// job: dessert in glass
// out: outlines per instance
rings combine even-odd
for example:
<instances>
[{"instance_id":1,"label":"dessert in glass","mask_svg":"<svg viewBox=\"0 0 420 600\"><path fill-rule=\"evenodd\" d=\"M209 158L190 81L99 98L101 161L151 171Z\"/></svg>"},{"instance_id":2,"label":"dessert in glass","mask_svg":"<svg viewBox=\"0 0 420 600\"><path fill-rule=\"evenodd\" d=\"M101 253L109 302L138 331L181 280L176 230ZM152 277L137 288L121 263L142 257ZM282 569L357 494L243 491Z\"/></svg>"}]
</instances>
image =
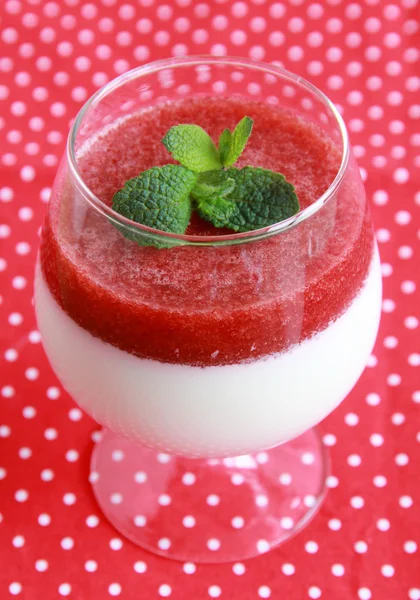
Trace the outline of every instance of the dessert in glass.
<instances>
[{"instance_id":1,"label":"dessert in glass","mask_svg":"<svg viewBox=\"0 0 420 600\"><path fill-rule=\"evenodd\" d=\"M362 373L376 338L381 308L380 264L364 189L341 116L327 97L307 81L278 67L249 60L220 57L191 57L164 60L134 69L106 85L85 104L71 128L66 154L57 175L42 235L35 284L36 313L47 356L60 381L75 401L105 429L93 452L91 480L97 501L113 526L138 545L167 557L200 562L232 561L264 552L292 536L315 514L325 494L328 459L315 426L346 397ZM295 187L301 210L285 220L259 229L239 233L217 228L194 213L185 234L166 233L133 221L112 209L113 195L140 172L175 162L160 141L172 126L189 123L200 125L215 141L226 127L232 129L246 115L255 121L252 135L237 163L238 168L250 165L282 173Z\"/></svg>"}]
</instances>

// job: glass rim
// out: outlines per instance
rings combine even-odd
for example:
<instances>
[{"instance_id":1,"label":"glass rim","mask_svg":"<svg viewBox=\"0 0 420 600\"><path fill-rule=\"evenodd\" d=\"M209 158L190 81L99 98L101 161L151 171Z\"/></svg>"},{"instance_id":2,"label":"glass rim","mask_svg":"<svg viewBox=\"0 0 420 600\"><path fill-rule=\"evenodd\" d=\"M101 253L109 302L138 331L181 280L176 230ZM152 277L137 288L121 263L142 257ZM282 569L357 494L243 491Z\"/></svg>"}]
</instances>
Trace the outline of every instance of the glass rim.
<instances>
[{"instance_id":1,"label":"glass rim","mask_svg":"<svg viewBox=\"0 0 420 600\"><path fill-rule=\"evenodd\" d=\"M70 129L67 141L66 156L70 173L78 190L93 207L116 225L141 234L147 238L166 243L170 245L215 246L225 246L263 239L289 230L318 212L334 195L343 180L348 166L350 153L349 137L344 121L334 103L317 87L302 77L276 65L245 58L228 56L196 55L158 60L132 69L108 82L88 99L78 113ZM241 68L248 68L281 77L305 89L322 103L334 117L340 133L342 142L341 163L334 179L324 193L308 206L286 220L252 231L225 235L205 236L169 233L134 222L115 211L96 196L85 182L78 167L75 148L76 138L84 117L91 107L99 103L103 98L129 81L158 72L164 69L207 64L222 64L224 63Z\"/></svg>"}]
</instances>

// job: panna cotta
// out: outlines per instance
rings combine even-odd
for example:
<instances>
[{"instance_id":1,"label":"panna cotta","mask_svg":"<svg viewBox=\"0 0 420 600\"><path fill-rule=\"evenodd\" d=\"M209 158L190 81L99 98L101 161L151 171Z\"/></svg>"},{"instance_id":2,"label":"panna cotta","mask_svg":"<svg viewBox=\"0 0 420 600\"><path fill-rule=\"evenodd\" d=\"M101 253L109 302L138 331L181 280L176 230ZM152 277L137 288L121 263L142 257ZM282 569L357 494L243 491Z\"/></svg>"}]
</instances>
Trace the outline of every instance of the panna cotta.
<instances>
[{"instance_id":1,"label":"panna cotta","mask_svg":"<svg viewBox=\"0 0 420 600\"><path fill-rule=\"evenodd\" d=\"M73 187L65 170L59 173L43 231L35 284L36 313L47 356L64 387L95 420L116 433L159 450L194 457L211 457L245 454L285 442L319 422L343 400L362 373L376 337L381 307L381 272L365 197L356 164L350 162L348 170L356 175L343 181L336 194L315 214L289 231L256 241L230 245L187 245L166 249L142 246L127 239ZM217 138L225 127L232 128L245 113L255 120L254 132L237 166L254 165L282 172L295 187L303 209L327 191L340 168L341 150L318 126L277 107L236 99L198 98L158 106L119 121L82 145L78 151L79 170L88 188L109 206L113 195L130 178L151 167L173 162L160 141L172 124L197 123ZM202 237L204 244L208 236L225 233L193 217L188 233Z\"/></svg>"}]
</instances>

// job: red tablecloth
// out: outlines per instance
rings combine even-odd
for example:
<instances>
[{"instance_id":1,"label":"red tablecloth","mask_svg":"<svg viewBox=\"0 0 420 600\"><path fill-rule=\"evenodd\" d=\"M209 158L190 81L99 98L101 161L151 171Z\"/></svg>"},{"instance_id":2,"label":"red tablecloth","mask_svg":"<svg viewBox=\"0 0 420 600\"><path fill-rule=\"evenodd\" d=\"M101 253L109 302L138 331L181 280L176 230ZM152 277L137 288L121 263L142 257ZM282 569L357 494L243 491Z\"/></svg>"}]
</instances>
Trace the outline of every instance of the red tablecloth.
<instances>
[{"instance_id":1,"label":"red tablecloth","mask_svg":"<svg viewBox=\"0 0 420 600\"><path fill-rule=\"evenodd\" d=\"M420 101L419 32L420 10L418 0L374 0L311 2L303 0L254 1L135 0L53 1L31 0L2 1L0 61L0 305L1 375L0 392L0 598L53 599L67 596L79 600L118 597L129 599L169 597L178 600L217 598L248 600L261 598L294 599L420 600L419 423L420 388L419 283L420 249ZM322 425L325 444L331 447L333 476L327 481L331 489L319 515L302 533L275 551L241 565L187 566L152 556L119 537L98 511L87 477L95 423L83 414L62 390L43 353L32 309L32 276L40 226L70 122L84 101L100 86L118 74L141 63L171 55L208 53L246 56L280 63L310 79L338 104L347 122L372 205L383 264L384 294L382 325L369 367L347 400Z\"/></svg>"}]
</instances>

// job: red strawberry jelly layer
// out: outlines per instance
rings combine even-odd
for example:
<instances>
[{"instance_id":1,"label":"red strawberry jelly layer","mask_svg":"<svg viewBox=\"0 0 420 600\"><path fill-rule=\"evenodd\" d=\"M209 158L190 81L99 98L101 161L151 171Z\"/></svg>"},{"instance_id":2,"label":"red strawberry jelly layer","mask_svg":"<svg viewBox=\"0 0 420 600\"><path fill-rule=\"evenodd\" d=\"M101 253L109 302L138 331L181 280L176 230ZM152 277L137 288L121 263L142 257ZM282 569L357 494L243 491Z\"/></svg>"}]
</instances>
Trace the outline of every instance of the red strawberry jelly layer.
<instances>
[{"instance_id":1,"label":"red strawberry jelly layer","mask_svg":"<svg viewBox=\"0 0 420 600\"><path fill-rule=\"evenodd\" d=\"M337 196L313 216L288 232L258 242L222 247L182 247L161 250L141 246L127 239L101 215L76 194L65 171L58 175L43 232L40 256L43 274L56 301L77 324L104 341L139 357L165 362L201 366L231 364L253 360L286 350L324 328L346 310L363 285L372 257L373 235L363 189L355 165L351 164L348 175ZM302 207L308 206L327 190L339 169L341 157L340 149L314 125L272 106L234 99L199 98L164 105L130 117L86 147L79 157L79 166L85 182L102 201L110 205L114 194L128 179L153 166L173 162L160 141L171 125L182 123L200 124L216 139L225 127L232 128L246 114L255 120L253 134L237 166L254 165L282 172L295 186ZM188 232L203 235L223 233L194 217Z\"/></svg>"}]
</instances>

